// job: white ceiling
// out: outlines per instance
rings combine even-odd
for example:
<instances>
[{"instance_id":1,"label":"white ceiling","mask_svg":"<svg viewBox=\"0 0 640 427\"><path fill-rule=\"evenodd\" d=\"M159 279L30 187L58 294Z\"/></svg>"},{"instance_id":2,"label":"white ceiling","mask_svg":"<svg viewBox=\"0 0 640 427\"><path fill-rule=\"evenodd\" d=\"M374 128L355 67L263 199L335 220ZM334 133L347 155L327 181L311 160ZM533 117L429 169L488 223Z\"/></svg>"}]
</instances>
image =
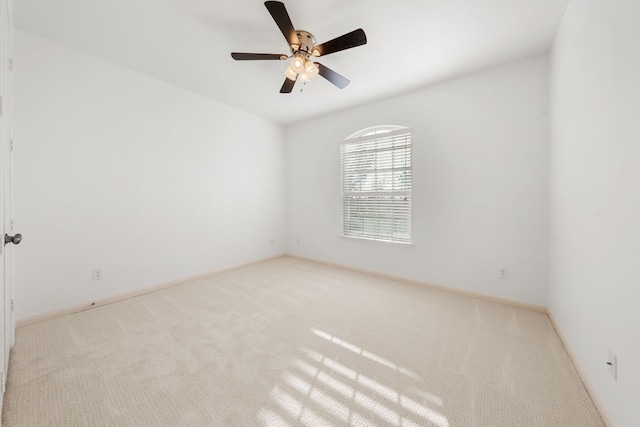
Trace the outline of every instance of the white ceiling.
<instances>
[{"instance_id":1,"label":"white ceiling","mask_svg":"<svg viewBox=\"0 0 640 427\"><path fill-rule=\"evenodd\" d=\"M352 81L344 91L338 89L319 76L304 87L298 83L291 94L279 94L284 79L285 61L233 61L229 52L288 53L288 45L261 0L18 0L14 3L16 26L162 80L282 124L287 124L383 98L511 60L546 52L549 48L568 0L319 0L284 0L295 28L313 32L319 44L357 28L364 28L368 38L367 45L325 56L318 60Z\"/></svg>"}]
</instances>

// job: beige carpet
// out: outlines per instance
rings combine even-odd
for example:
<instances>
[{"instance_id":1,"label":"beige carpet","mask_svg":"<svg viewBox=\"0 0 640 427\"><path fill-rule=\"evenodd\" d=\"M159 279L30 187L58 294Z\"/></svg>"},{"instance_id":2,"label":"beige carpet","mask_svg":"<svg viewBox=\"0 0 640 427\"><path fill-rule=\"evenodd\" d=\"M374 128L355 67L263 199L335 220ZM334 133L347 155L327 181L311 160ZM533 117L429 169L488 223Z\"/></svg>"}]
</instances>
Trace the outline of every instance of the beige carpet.
<instances>
[{"instance_id":1,"label":"beige carpet","mask_svg":"<svg viewBox=\"0 0 640 427\"><path fill-rule=\"evenodd\" d=\"M282 258L92 310L18 329L12 354L2 422L4 426L294 426L352 425L468 427L604 426L601 419L572 366L561 343L545 315L288 258Z\"/></svg>"}]
</instances>

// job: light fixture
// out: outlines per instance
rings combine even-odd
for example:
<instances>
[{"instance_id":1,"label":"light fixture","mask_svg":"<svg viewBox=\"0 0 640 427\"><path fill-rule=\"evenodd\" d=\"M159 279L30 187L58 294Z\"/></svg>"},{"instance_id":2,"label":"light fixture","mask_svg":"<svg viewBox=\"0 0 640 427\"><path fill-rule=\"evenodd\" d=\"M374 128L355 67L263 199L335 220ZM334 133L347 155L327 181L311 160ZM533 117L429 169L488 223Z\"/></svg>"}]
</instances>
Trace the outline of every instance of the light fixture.
<instances>
[{"instance_id":1,"label":"light fixture","mask_svg":"<svg viewBox=\"0 0 640 427\"><path fill-rule=\"evenodd\" d=\"M285 71L285 75L289 80L295 81L299 77L300 82L305 83L315 77L319 73L319 69L317 65L313 62L306 59L305 57L299 55L294 57L290 64Z\"/></svg>"},{"instance_id":2,"label":"light fixture","mask_svg":"<svg viewBox=\"0 0 640 427\"><path fill-rule=\"evenodd\" d=\"M295 56L290 65L291 68L293 72L299 73L303 71L304 69L305 64L305 60L303 57L299 56Z\"/></svg>"},{"instance_id":3,"label":"light fixture","mask_svg":"<svg viewBox=\"0 0 640 427\"><path fill-rule=\"evenodd\" d=\"M300 77L300 82L305 83L312 79L305 73L304 72L299 75Z\"/></svg>"},{"instance_id":4,"label":"light fixture","mask_svg":"<svg viewBox=\"0 0 640 427\"><path fill-rule=\"evenodd\" d=\"M306 74L309 78L310 79L314 77L319 73L319 69L317 65L313 62L311 61L307 61L305 65L305 72Z\"/></svg>"},{"instance_id":5,"label":"light fixture","mask_svg":"<svg viewBox=\"0 0 640 427\"><path fill-rule=\"evenodd\" d=\"M297 72L293 71L291 66L289 66L285 71L285 76L289 79L293 81L295 81L297 76Z\"/></svg>"}]
</instances>

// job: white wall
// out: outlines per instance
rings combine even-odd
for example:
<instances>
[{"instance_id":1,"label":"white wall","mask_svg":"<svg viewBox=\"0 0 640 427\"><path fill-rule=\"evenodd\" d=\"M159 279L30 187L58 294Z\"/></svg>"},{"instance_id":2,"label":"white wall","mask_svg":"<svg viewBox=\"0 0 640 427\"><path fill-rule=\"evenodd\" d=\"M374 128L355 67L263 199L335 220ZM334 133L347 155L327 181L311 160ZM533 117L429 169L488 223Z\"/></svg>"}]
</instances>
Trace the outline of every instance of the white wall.
<instances>
[{"instance_id":1,"label":"white wall","mask_svg":"<svg viewBox=\"0 0 640 427\"><path fill-rule=\"evenodd\" d=\"M531 303L546 305L548 225L548 58L544 56L511 64L379 102L288 127L286 132L287 144L287 195L288 253L408 278ZM382 124L403 125L414 129L413 178L413 246L407 246L340 238L339 144L348 135L363 128ZM503 266L509 267L509 280L498 279L498 269Z\"/></svg>"},{"instance_id":2,"label":"white wall","mask_svg":"<svg viewBox=\"0 0 640 427\"><path fill-rule=\"evenodd\" d=\"M587 375L618 427L640 427L640 325L640 156L640 2L623 0L575 0L570 2L552 50L551 145L550 183L551 191L550 216L550 273L549 306ZM610 349L618 355L618 381L614 382L607 372L607 356Z\"/></svg>"},{"instance_id":3,"label":"white wall","mask_svg":"<svg viewBox=\"0 0 640 427\"><path fill-rule=\"evenodd\" d=\"M24 242L16 249L15 266L16 311L18 319L271 256L284 252L285 185L283 128L265 120L23 31L17 31L15 43L15 208L16 230L24 235ZM103 268L104 280L92 282L92 268Z\"/></svg>"}]
</instances>

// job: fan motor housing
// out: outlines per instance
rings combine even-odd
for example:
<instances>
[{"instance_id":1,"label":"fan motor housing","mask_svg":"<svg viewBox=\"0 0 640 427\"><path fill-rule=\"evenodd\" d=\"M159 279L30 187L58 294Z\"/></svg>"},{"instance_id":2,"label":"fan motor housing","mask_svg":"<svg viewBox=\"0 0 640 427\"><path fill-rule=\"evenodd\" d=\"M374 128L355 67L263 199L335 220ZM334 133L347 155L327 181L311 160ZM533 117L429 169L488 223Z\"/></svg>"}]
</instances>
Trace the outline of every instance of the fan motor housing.
<instances>
[{"instance_id":1,"label":"fan motor housing","mask_svg":"<svg viewBox=\"0 0 640 427\"><path fill-rule=\"evenodd\" d=\"M315 37L309 32L302 30L296 30L296 34L298 37L300 44L299 46L292 46L291 49L293 54L300 53L311 54L316 42Z\"/></svg>"}]
</instances>

